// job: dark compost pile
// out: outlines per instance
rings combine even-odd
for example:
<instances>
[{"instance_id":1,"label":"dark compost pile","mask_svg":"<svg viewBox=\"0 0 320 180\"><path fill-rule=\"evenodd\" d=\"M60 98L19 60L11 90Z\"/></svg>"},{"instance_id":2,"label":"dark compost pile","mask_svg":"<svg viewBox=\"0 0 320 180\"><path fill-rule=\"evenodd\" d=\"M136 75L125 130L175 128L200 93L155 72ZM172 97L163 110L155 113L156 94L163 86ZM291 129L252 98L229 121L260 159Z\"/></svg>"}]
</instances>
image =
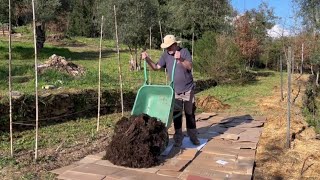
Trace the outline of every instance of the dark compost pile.
<instances>
[{"instance_id":1,"label":"dark compost pile","mask_svg":"<svg viewBox=\"0 0 320 180\"><path fill-rule=\"evenodd\" d=\"M164 123L161 122L156 119L144 114L137 116L132 116L129 118L123 117L117 122L114 130L114 134L110 143L106 149L106 154L104 158L116 165L129 167L136 168L145 168L155 166L161 162L158 158L162 151L166 148L168 141L168 133Z\"/></svg>"}]
</instances>

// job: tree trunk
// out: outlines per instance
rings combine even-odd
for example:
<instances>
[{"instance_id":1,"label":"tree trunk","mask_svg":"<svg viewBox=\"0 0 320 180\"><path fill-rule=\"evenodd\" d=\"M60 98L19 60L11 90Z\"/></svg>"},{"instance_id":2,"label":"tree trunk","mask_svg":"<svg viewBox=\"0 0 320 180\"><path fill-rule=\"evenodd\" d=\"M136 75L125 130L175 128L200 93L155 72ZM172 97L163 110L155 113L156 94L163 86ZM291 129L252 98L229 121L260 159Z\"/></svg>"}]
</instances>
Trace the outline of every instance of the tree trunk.
<instances>
[{"instance_id":1,"label":"tree trunk","mask_svg":"<svg viewBox=\"0 0 320 180\"><path fill-rule=\"evenodd\" d=\"M135 48L135 56L136 68L137 72L140 68L140 64L139 66L137 55L138 57L137 52L137 45Z\"/></svg>"},{"instance_id":2,"label":"tree trunk","mask_svg":"<svg viewBox=\"0 0 320 180\"><path fill-rule=\"evenodd\" d=\"M292 74L294 74L295 66L295 58L293 53L292 58L291 66L292 68Z\"/></svg>"},{"instance_id":3,"label":"tree trunk","mask_svg":"<svg viewBox=\"0 0 320 180\"><path fill-rule=\"evenodd\" d=\"M268 69L268 62L269 56L269 52L268 50L266 61L265 69Z\"/></svg>"},{"instance_id":4,"label":"tree trunk","mask_svg":"<svg viewBox=\"0 0 320 180\"><path fill-rule=\"evenodd\" d=\"M130 61L130 70L132 65L133 65L132 69L135 70L136 70L136 63L134 59L133 60L133 64L131 64L131 58ZM132 59L133 55L132 48L128 45L129 51L131 56L130 56Z\"/></svg>"},{"instance_id":5,"label":"tree trunk","mask_svg":"<svg viewBox=\"0 0 320 180\"><path fill-rule=\"evenodd\" d=\"M319 69L316 74L316 86L319 86L319 72L320 74Z\"/></svg>"},{"instance_id":6,"label":"tree trunk","mask_svg":"<svg viewBox=\"0 0 320 180\"><path fill-rule=\"evenodd\" d=\"M313 66L311 63L311 67L310 65L312 75L314 75Z\"/></svg>"},{"instance_id":7,"label":"tree trunk","mask_svg":"<svg viewBox=\"0 0 320 180\"><path fill-rule=\"evenodd\" d=\"M300 69L301 67L300 74L303 74L303 70L304 56L304 43L302 43L302 48L301 61L301 65Z\"/></svg>"},{"instance_id":8,"label":"tree trunk","mask_svg":"<svg viewBox=\"0 0 320 180\"><path fill-rule=\"evenodd\" d=\"M280 67L280 73L281 79L280 79L281 93L281 101L285 100L284 99L283 92L283 67L282 62L282 58L280 55L280 61L279 59Z\"/></svg>"},{"instance_id":9,"label":"tree trunk","mask_svg":"<svg viewBox=\"0 0 320 180\"><path fill-rule=\"evenodd\" d=\"M44 44L46 40L45 31L45 22L42 22L41 25L37 25L36 28L36 34L37 50L40 51L44 46Z\"/></svg>"}]
</instances>

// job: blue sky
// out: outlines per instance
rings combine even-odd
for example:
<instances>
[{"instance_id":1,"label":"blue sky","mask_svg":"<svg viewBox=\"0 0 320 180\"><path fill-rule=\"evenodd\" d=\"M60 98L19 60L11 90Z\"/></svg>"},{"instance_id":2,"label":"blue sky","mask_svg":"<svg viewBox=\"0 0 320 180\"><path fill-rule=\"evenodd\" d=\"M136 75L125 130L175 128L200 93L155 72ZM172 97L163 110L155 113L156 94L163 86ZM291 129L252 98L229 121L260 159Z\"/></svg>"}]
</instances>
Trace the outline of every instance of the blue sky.
<instances>
[{"instance_id":1,"label":"blue sky","mask_svg":"<svg viewBox=\"0 0 320 180\"><path fill-rule=\"evenodd\" d=\"M284 28L285 29L289 31L290 27L294 26L294 20L292 17L294 13L293 12L293 5L292 0L231 0L232 5L238 12L242 13L246 10L252 9L255 8L257 9L259 5L260 5L262 1L266 2L269 6L270 7L274 9L274 11L275 15L281 18L281 19L276 22L278 27Z\"/></svg>"},{"instance_id":2,"label":"blue sky","mask_svg":"<svg viewBox=\"0 0 320 180\"><path fill-rule=\"evenodd\" d=\"M254 8L258 8L262 1L266 2L269 6L270 7L274 9L274 12L276 16L281 17L281 21L277 23L282 24L285 22L287 25L291 25L293 22L292 18L289 18L293 16L292 5L292 0L233 0L231 1L233 6L233 7L241 13L245 12L244 11L244 10L248 10Z\"/></svg>"}]
</instances>

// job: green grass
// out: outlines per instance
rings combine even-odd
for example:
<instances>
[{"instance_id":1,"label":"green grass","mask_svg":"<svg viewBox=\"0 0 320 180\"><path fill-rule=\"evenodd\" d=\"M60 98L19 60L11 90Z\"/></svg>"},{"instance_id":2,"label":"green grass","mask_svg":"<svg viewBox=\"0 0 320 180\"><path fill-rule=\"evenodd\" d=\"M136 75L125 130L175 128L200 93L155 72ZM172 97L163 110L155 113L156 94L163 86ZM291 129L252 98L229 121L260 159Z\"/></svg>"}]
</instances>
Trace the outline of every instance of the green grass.
<instances>
[{"instance_id":1,"label":"green grass","mask_svg":"<svg viewBox=\"0 0 320 180\"><path fill-rule=\"evenodd\" d=\"M39 74L38 77L39 88L48 84L57 84L57 82L63 82L58 85L66 89L78 89L97 88L98 84L98 60L99 54L98 49L99 39L95 38L79 38L74 39L85 46L66 46L60 47L47 43L38 55L38 59L39 63L43 63L53 54L55 54L66 57L66 59L70 59L73 63L83 66L86 70L86 75L79 77L72 77L61 72L57 72L49 71L43 74ZM34 91L34 52L32 40L18 40L12 42L12 60L13 90L22 92L28 94L32 94ZM117 55L114 49L114 40L103 40L103 46L101 72L102 82L101 80L102 88L111 89L119 88L119 80ZM120 45L123 49L121 50L120 59L122 70L122 77L125 90L137 89L143 83L143 71L139 71L129 72L129 64L130 54L128 50L126 50L124 45ZM0 95L6 94L8 87L8 43L6 39L0 39ZM152 71L150 76L152 83L163 84L165 83L165 73L162 71ZM156 62L162 52L159 50L150 50L149 53ZM14 80L20 77L29 77L29 81L21 83Z\"/></svg>"},{"instance_id":2,"label":"green grass","mask_svg":"<svg viewBox=\"0 0 320 180\"><path fill-rule=\"evenodd\" d=\"M22 26L18 26L13 29L14 32L16 33L20 33L24 35L25 36L31 36L33 35L32 24L28 24L30 25Z\"/></svg>"},{"instance_id":3,"label":"green grass","mask_svg":"<svg viewBox=\"0 0 320 180\"><path fill-rule=\"evenodd\" d=\"M260 77L255 81L242 85L236 84L232 84L217 86L213 88L204 91L198 94L198 96L210 95L214 96L224 103L228 104L232 107L226 111L233 112L238 111L247 112L260 113L255 110L257 106L257 99L265 97L271 95L273 91L274 86L280 86L280 73L276 72L272 72L269 76L265 77Z\"/></svg>"},{"instance_id":4,"label":"green grass","mask_svg":"<svg viewBox=\"0 0 320 180\"><path fill-rule=\"evenodd\" d=\"M58 146L63 140L64 142L63 147L71 147L75 145L80 141L86 138L91 141L97 136L96 127L96 118L85 119L81 119L76 120L49 126L43 127L39 129L39 141L38 143L39 149L52 148ZM18 132L14 133L14 144L13 142L15 154L16 153L34 149L35 135L35 130L24 130L26 131ZM119 114L114 114L110 115L101 117L100 126L100 132L98 133L103 133L113 128L115 121L119 118ZM8 154L10 146L10 138L8 133L2 133L1 135L0 150L1 154ZM7 163L11 163L8 158L2 156L2 162L7 159ZM1 160L0 162L0 169L1 167Z\"/></svg>"},{"instance_id":5,"label":"green grass","mask_svg":"<svg viewBox=\"0 0 320 180\"><path fill-rule=\"evenodd\" d=\"M56 149L59 147L61 150L71 148L79 144L89 144L89 145L99 138L107 136L111 133L116 121L121 117L121 114L113 114L109 115L103 116L100 119L100 125L99 132L96 131L96 118L85 119L81 118L77 120L39 128L39 137L38 145L39 151L46 152L46 155L39 155L37 162L34 162L33 156L23 155L22 154L33 152L35 144L35 130L28 130L21 132L14 132L13 137L13 143L15 158L10 158L10 143L9 134L1 132L0 139L0 177L6 177L10 179L14 177L18 179L34 179L37 177L41 179L54 179L54 176L50 173L44 171L38 172L30 172L29 168L36 166L39 164L53 163L56 161L53 157ZM1 170L5 168L13 172L12 174L3 174ZM17 172L21 172L24 176L15 175Z\"/></svg>"}]
</instances>

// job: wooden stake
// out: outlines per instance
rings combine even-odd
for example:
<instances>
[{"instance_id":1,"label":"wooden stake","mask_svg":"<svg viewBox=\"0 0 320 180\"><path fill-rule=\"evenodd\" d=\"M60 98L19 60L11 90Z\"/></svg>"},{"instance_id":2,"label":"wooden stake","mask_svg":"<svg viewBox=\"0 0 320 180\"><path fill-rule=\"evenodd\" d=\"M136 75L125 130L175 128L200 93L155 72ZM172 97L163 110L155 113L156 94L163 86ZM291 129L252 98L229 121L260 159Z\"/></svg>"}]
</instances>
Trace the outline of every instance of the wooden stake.
<instances>
[{"instance_id":1,"label":"wooden stake","mask_svg":"<svg viewBox=\"0 0 320 180\"><path fill-rule=\"evenodd\" d=\"M304 56L304 43L302 43L302 48L301 61L301 65L300 69L301 67L300 74L303 74L303 70Z\"/></svg>"},{"instance_id":2,"label":"wooden stake","mask_svg":"<svg viewBox=\"0 0 320 180\"><path fill-rule=\"evenodd\" d=\"M281 89L281 101L285 100L284 99L283 92L283 67L282 60L282 56L280 56L280 75L281 79L280 83Z\"/></svg>"},{"instance_id":3,"label":"wooden stake","mask_svg":"<svg viewBox=\"0 0 320 180\"><path fill-rule=\"evenodd\" d=\"M11 0L9 0L9 70L9 103L10 109L9 109L10 127L10 147L11 157L13 157L13 132L12 121L13 123L12 116L12 78L11 74L12 60L12 55L11 38L11 30L12 32L11 25Z\"/></svg>"},{"instance_id":4,"label":"wooden stake","mask_svg":"<svg viewBox=\"0 0 320 180\"><path fill-rule=\"evenodd\" d=\"M295 56L293 51L291 55L293 57L290 59L291 63L292 72L293 76L295 72L294 73L295 69Z\"/></svg>"},{"instance_id":5,"label":"wooden stake","mask_svg":"<svg viewBox=\"0 0 320 180\"><path fill-rule=\"evenodd\" d=\"M149 44L149 48L151 51L152 47L152 29L150 26L149 31L149 41L150 39Z\"/></svg>"},{"instance_id":6,"label":"wooden stake","mask_svg":"<svg viewBox=\"0 0 320 180\"><path fill-rule=\"evenodd\" d=\"M102 46L103 30L103 26L104 16L102 16L101 21L101 29L100 38L99 55L99 65L98 69L99 73L98 86L98 107L97 124L97 131L99 131L100 117L100 113L101 97L101 67L102 51Z\"/></svg>"},{"instance_id":7,"label":"wooden stake","mask_svg":"<svg viewBox=\"0 0 320 180\"><path fill-rule=\"evenodd\" d=\"M162 32L161 21L159 21L160 32L161 38L162 43L163 41L163 36Z\"/></svg>"},{"instance_id":8,"label":"wooden stake","mask_svg":"<svg viewBox=\"0 0 320 180\"><path fill-rule=\"evenodd\" d=\"M119 76L120 86L121 100L122 116L123 118L124 114L124 111L123 96L122 78L121 66L120 57L119 44L118 33L117 24L116 11L116 7L114 4L114 10L115 22L116 38L117 49L118 59L118 64Z\"/></svg>"},{"instance_id":9,"label":"wooden stake","mask_svg":"<svg viewBox=\"0 0 320 180\"><path fill-rule=\"evenodd\" d=\"M152 46L152 30L150 26L149 30L150 34L150 38L149 36L150 39L149 44L149 48L151 52ZM151 84L151 71L149 67L149 84Z\"/></svg>"},{"instance_id":10,"label":"wooden stake","mask_svg":"<svg viewBox=\"0 0 320 180\"><path fill-rule=\"evenodd\" d=\"M33 27L34 43L35 67L34 65L35 71L35 87L36 109L36 126L35 145L35 161L38 157L38 123L38 84L37 62L37 52L36 35L36 28L35 11L35 5L34 0L32 0L33 19Z\"/></svg>"},{"instance_id":11,"label":"wooden stake","mask_svg":"<svg viewBox=\"0 0 320 180\"><path fill-rule=\"evenodd\" d=\"M159 21L160 32L161 38L162 44L163 42L163 37L161 25L161 21ZM166 82L166 86L168 83L168 78L167 74L167 70L165 67L165 72ZM164 49L162 49L163 51L164 53Z\"/></svg>"},{"instance_id":12,"label":"wooden stake","mask_svg":"<svg viewBox=\"0 0 320 180\"><path fill-rule=\"evenodd\" d=\"M288 51L287 67L288 79L288 83L287 100L287 148L290 148L291 144L290 130L291 114L291 110L290 112L291 106L291 62L293 57L292 56L292 49L293 48L289 47Z\"/></svg>"},{"instance_id":13,"label":"wooden stake","mask_svg":"<svg viewBox=\"0 0 320 180\"><path fill-rule=\"evenodd\" d=\"M194 65L194 33L193 31L192 38L192 62ZM194 69L193 71L194 67L192 67L192 75L193 73Z\"/></svg>"}]
</instances>

